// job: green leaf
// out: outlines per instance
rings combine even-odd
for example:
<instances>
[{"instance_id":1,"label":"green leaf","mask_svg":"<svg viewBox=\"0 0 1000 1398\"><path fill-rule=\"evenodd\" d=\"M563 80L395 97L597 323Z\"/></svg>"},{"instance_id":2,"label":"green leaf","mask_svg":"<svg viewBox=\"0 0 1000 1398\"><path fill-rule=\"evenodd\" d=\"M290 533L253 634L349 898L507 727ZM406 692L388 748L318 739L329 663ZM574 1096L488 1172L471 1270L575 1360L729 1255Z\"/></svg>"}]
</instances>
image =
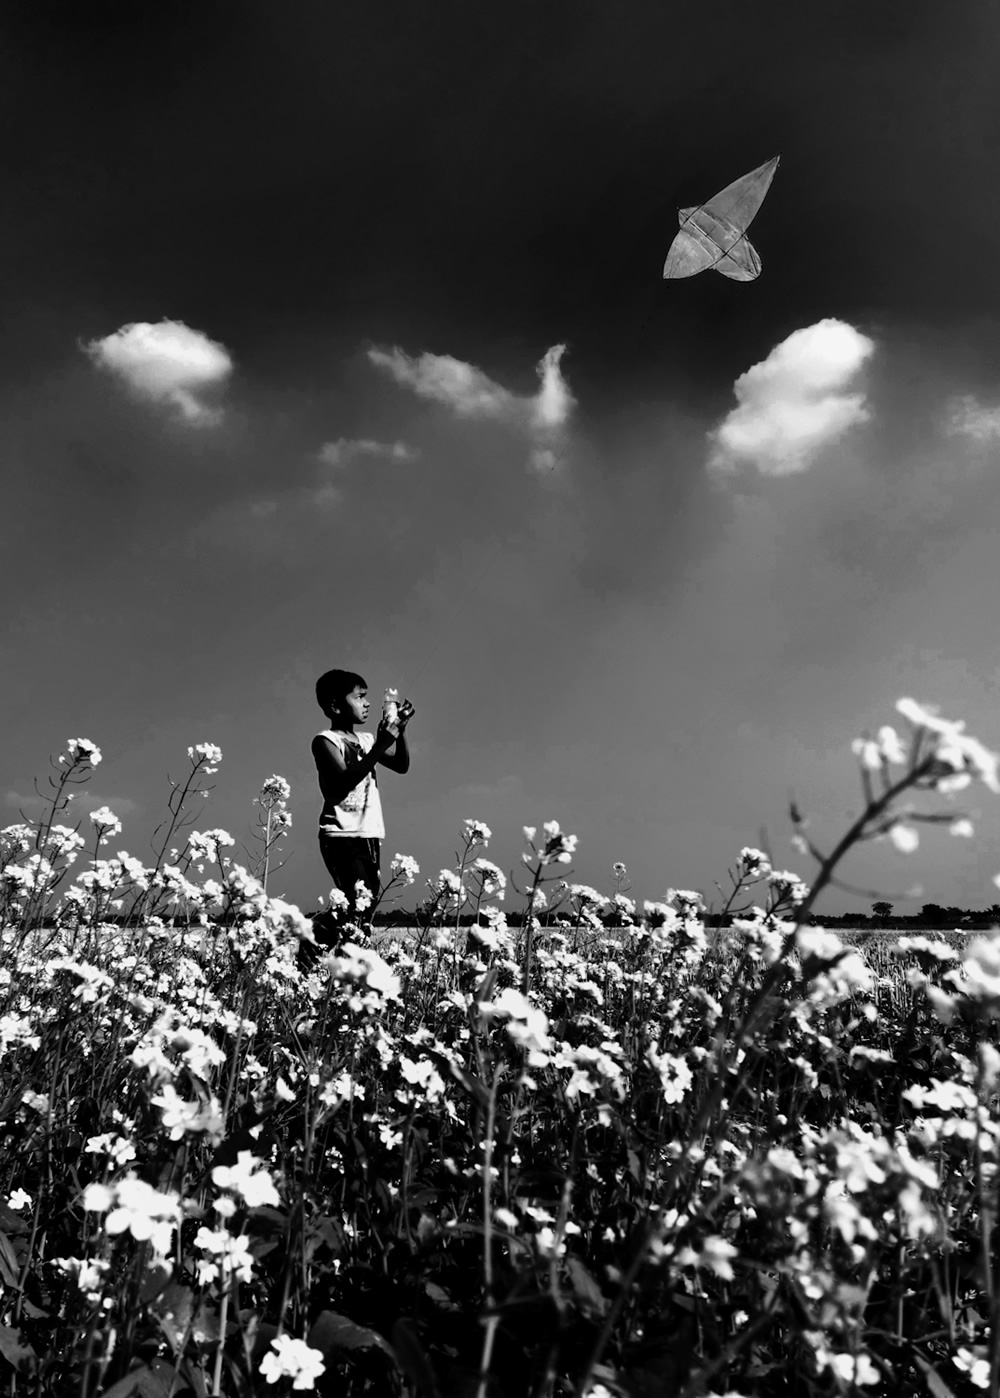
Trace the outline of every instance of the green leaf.
<instances>
[{"instance_id":1,"label":"green leaf","mask_svg":"<svg viewBox=\"0 0 1000 1398\"><path fill-rule=\"evenodd\" d=\"M172 1366L156 1360L151 1368L143 1365L114 1384L102 1393L101 1398L167 1398L175 1384L177 1375Z\"/></svg>"},{"instance_id":2,"label":"green leaf","mask_svg":"<svg viewBox=\"0 0 1000 1398\"><path fill-rule=\"evenodd\" d=\"M20 1270L13 1246L4 1232L0 1231L0 1277L7 1286L18 1288L20 1280L19 1274Z\"/></svg>"},{"instance_id":3,"label":"green leaf","mask_svg":"<svg viewBox=\"0 0 1000 1398\"><path fill-rule=\"evenodd\" d=\"M12 1237L31 1232L29 1224L4 1202L0 1199L0 1226L6 1234Z\"/></svg>"},{"instance_id":4,"label":"green leaf","mask_svg":"<svg viewBox=\"0 0 1000 1398\"><path fill-rule=\"evenodd\" d=\"M955 1398L954 1391L931 1365L918 1354L913 1356L924 1377L929 1391L933 1398Z\"/></svg>"},{"instance_id":5,"label":"green leaf","mask_svg":"<svg viewBox=\"0 0 1000 1398\"><path fill-rule=\"evenodd\" d=\"M393 1345L399 1366L407 1378L414 1384L423 1398L440 1398L440 1390L430 1361L421 1343L415 1327L408 1319L401 1318L394 1324L392 1332Z\"/></svg>"},{"instance_id":6,"label":"green leaf","mask_svg":"<svg viewBox=\"0 0 1000 1398\"><path fill-rule=\"evenodd\" d=\"M193 1294L190 1289L175 1282L170 1282L153 1301L150 1308L156 1318L163 1333L175 1355L178 1354L183 1345L192 1316Z\"/></svg>"},{"instance_id":7,"label":"green leaf","mask_svg":"<svg viewBox=\"0 0 1000 1398\"><path fill-rule=\"evenodd\" d=\"M603 1316L607 1312L608 1302L595 1279L578 1257L572 1255L567 1258L566 1266L572 1288L586 1314Z\"/></svg>"},{"instance_id":8,"label":"green leaf","mask_svg":"<svg viewBox=\"0 0 1000 1398\"><path fill-rule=\"evenodd\" d=\"M395 1362L396 1357L391 1346L377 1331L358 1325L347 1317L325 1309L319 1315L309 1331L307 1342L310 1347L320 1350L326 1358L337 1349L379 1348Z\"/></svg>"},{"instance_id":9,"label":"green leaf","mask_svg":"<svg viewBox=\"0 0 1000 1398\"><path fill-rule=\"evenodd\" d=\"M0 1352L17 1372L25 1372L33 1365L37 1358L35 1352L30 1345L25 1342L19 1332L5 1325L0 1325Z\"/></svg>"},{"instance_id":10,"label":"green leaf","mask_svg":"<svg viewBox=\"0 0 1000 1398\"><path fill-rule=\"evenodd\" d=\"M442 1287L433 1281L427 1281L424 1286L424 1290L429 1299L442 1308L451 1311L456 1311L460 1309L458 1305Z\"/></svg>"}]
</instances>

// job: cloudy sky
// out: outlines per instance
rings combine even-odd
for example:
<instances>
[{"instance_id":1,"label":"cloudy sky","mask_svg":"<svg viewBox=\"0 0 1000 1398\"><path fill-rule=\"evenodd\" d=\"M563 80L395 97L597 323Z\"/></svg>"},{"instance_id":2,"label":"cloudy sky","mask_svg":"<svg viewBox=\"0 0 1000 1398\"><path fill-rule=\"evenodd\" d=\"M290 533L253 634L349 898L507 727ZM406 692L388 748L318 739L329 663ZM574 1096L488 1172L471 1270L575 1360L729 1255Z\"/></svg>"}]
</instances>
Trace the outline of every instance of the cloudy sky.
<instances>
[{"instance_id":1,"label":"cloudy sky","mask_svg":"<svg viewBox=\"0 0 1000 1398\"><path fill-rule=\"evenodd\" d=\"M121 847L142 855L190 743L214 741L225 755L203 822L245 837L259 783L274 771L292 782L290 860L273 888L310 907L327 882L313 840L318 804L308 742L321 724L312 684L338 664L413 698L411 774L382 776L388 855L412 853L427 876L451 862L463 818L485 819L501 866L517 862L522 826L554 818L580 838L573 878L608 889L611 861L625 860L637 896L659 898L670 885L713 892L742 845L768 842L777 865L812 874L789 843L788 796L809 815L813 840L829 847L860 800L851 739L887 721L903 694L933 704L999 749L1000 265L998 10L983 0L944 10L930 1L674 5L566 0L488 5L189 3L9 6L0 20L0 100L4 128L0 369L5 627L0 788L11 821L68 737L93 739L105 752L92 795L124 818ZM844 880L897 901L992 904L1000 861L1000 807L986 791L973 796L974 840L927 830L915 856L879 844L845 865ZM747 285L708 272L680 283L660 280L678 214L777 153L782 164L750 232L764 271ZM843 912L872 901L837 890L821 906Z\"/></svg>"}]
</instances>

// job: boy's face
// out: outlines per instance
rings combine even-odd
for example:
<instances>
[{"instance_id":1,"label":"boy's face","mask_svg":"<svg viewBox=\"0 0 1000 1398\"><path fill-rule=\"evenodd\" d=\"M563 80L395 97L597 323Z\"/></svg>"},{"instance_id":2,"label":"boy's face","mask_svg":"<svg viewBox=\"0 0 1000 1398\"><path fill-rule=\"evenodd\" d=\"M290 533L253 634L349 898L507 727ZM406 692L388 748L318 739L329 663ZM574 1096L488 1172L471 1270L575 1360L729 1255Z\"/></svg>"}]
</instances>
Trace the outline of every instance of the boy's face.
<instances>
[{"instance_id":1,"label":"boy's face","mask_svg":"<svg viewBox=\"0 0 1000 1398\"><path fill-rule=\"evenodd\" d=\"M355 723L362 723L366 721L369 710L368 691L365 686L358 685L346 696L343 702L342 711L345 717L352 718Z\"/></svg>"}]
</instances>

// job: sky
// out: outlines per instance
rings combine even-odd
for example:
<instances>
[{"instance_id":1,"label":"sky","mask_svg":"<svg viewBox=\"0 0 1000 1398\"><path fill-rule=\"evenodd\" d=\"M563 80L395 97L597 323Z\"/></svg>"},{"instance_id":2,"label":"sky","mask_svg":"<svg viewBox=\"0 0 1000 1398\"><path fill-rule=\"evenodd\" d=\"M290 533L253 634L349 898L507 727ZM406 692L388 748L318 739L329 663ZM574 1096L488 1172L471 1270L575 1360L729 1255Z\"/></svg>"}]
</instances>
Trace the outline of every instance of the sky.
<instances>
[{"instance_id":1,"label":"sky","mask_svg":"<svg viewBox=\"0 0 1000 1398\"><path fill-rule=\"evenodd\" d=\"M329 885L314 841L319 802L309 740L323 725L313 684L328 667L360 671L376 698L392 683L414 702L409 774L382 773L386 863L397 851L417 858L423 880L453 864L466 818L493 829L488 857L517 874L525 826L555 819L580 842L569 878L609 892L620 859L640 900L696 888L717 906L740 848L757 845L808 882L815 866L790 844L793 797L818 848L830 849L861 806L854 738L897 718L900 696L934 705L1000 750L996 618L1000 587L1000 189L994 160L1000 133L1000 10L983 0L945 10L927 0L667 6L642 1L338 6L326 1L78 5L42 1L0 15L4 308L0 331L1 533L4 605L0 818L34 812L33 784L70 737L96 741L104 758L78 811L107 804L123 819L120 847L142 858L193 743L215 742L225 756L199 823L247 841L259 785L274 772L290 781L294 825L271 889L311 909ZM1000 805L983 786L953 804L975 822L971 839L923 825L919 850L906 856L884 841L851 854L819 912L994 903L1000 860ZM776 154L781 166L749 233L764 265L756 282L660 276L679 216Z\"/></svg>"}]
</instances>

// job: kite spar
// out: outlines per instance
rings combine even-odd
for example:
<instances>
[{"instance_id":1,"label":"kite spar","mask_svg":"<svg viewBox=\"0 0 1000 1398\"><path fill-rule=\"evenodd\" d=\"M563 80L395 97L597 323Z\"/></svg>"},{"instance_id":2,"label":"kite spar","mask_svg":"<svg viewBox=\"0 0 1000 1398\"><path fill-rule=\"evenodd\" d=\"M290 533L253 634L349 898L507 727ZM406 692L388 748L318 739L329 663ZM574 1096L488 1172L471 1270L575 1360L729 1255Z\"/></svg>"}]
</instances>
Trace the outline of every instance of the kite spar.
<instances>
[{"instance_id":1,"label":"kite spar","mask_svg":"<svg viewBox=\"0 0 1000 1398\"><path fill-rule=\"evenodd\" d=\"M680 230L670 246L662 274L664 279L685 278L711 268L736 281L752 281L760 274L761 260L745 233L757 213L770 185L780 160L776 156L735 181L702 205L679 210Z\"/></svg>"}]
</instances>

